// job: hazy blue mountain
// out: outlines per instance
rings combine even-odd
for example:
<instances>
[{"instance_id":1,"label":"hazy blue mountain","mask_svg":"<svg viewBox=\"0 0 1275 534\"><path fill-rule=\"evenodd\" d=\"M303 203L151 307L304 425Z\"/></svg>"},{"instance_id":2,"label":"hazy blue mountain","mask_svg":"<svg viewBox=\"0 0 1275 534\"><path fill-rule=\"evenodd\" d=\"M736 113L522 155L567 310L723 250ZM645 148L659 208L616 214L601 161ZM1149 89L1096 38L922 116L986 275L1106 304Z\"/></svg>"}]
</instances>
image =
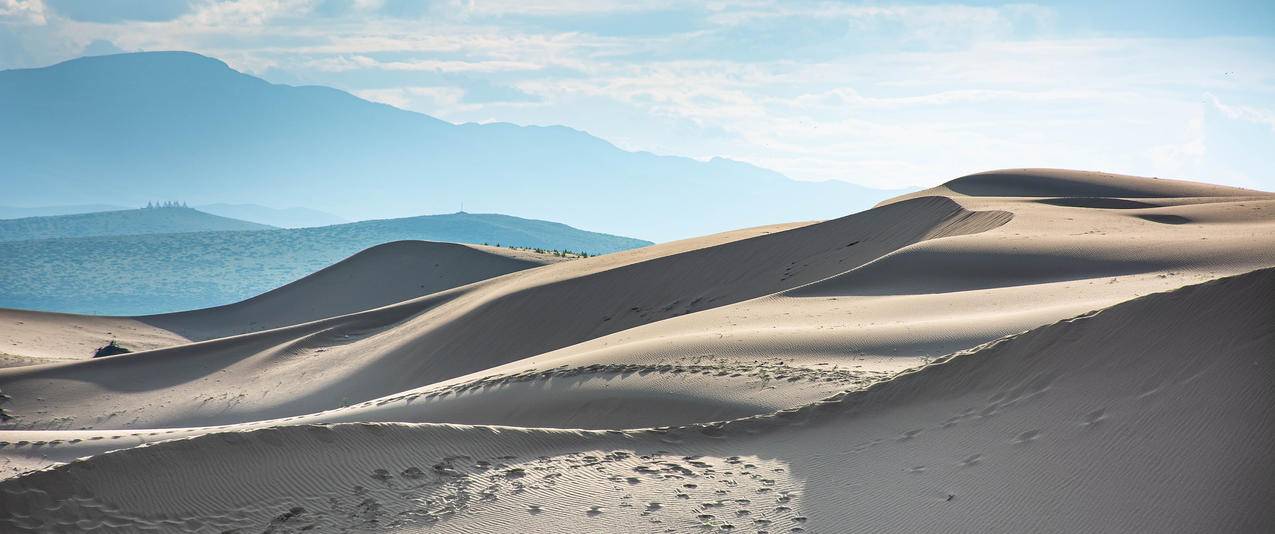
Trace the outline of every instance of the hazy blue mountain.
<instances>
[{"instance_id":1,"label":"hazy blue mountain","mask_svg":"<svg viewBox=\"0 0 1275 534\"><path fill-rule=\"evenodd\" d=\"M12 241L78 237L212 231L263 230L275 228L266 225L214 215L186 207L158 207L126 210L0 220L0 241Z\"/></svg>"},{"instance_id":2,"label":"hazy blue mountain","mask_svg":"<svg viewBox=\"0 0 1275 534\"><path fill-rule=\"evenodd\" d=\"M345 223L350 221L338 216L325 212L302 207L278 208L272 208L255 204L233 204L219 203L195 206L199 210L217 215L285 228L297 228L323 226Z\"/></svg>"},{"instance_id":3,"label":"hazy blue mountain","mask_svg":"<svg viewBox=\"0 0 1275 534\"><path fill-rule=\"evenodd\" d=\"M649 245L646 241L580 230L558 223L491 214L452 214L360 222L315 228L88 237L0 242L0 307L101 314L132 315L194 309L239 301L295 280L376 244L408 239L516 246L603 253Z\"/></svg>"},{"instance_id":4,"label":"hazy blue mountain","mask_svg":"<svg viewBox=\"0 0 1275 534\"><path fill-rule=\"evenodd\" d=\"M104 204L80 204L76 205L64 205L28 207L0 206L0 219L14 219L18 218L63 215L124 210L130 208L123 206Z\"/></svg>"},{"instance_id":5,"label":"hazy blue mountain","mask_svg":"<svg viewBox=\"0 0 1275 534\"><path fill-rule=\"evenodd\" d=\"M837 182L799 182L751 165L720 159L708 161L624 151L598 138L566 127L526 127L507 124L454 124L358 98L328 87L275 85L233 70L218 60L186 52L155 52L86 57L43 68L0 71L0 177L13 204L113 202L138 205L154 198L179 198L195 204L252 202L267 205L303 205L352 219L452 212L463 204L468 209L558 220L577 226L661 240L784 221L834 217L861 210L894 193Z\"/></svg>"}]
</instances>

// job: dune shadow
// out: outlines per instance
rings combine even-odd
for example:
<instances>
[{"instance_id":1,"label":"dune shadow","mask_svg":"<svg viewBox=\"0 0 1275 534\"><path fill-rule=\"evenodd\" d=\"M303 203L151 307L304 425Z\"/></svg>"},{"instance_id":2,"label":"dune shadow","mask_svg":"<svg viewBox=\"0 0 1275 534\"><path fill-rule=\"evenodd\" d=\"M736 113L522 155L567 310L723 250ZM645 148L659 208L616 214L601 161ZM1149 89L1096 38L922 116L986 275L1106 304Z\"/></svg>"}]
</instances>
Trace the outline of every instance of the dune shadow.
<instances>
[{"instance_id":1,"label":"dune shadow","mask_svg":"<svg viewBox=\"0 0 1275 534\"><path fill-rule=\"evenodd\" d=\"M1146 186L1153 181L1147 179L1131 180L1115 180L1108 176L1102 176L1107 180L1100 181L1090 176L1090 173L1046 170L1024 170L981 173L963 177L949 182L944 185L956 193L971 196L1020 197L1117 197L1134 198L1161 197L1166 195Z\"/></svg>"},{"instance_id":2,"label":"dune shadow","mask_svg":"<svg viewBox=\"0 0 1275 534\"><path fill-rule=\"evenodd\" d=\"M1194 222L1193 220L1183 216L1162 214L1145 214L1143 215L1137 215L1138 218L1148 221L1162 224L1177 225L1188 224Z\"/></svg>"},{"instance_id":3,"label":"dune shadow","mask_svg":"<svg viewBox=\"0 0 1275 534\"><path fill-rule=\"evenodd\" d=\"M1065 207L1105 209L1138 209L1160 207L1154 204L1118 198L1100 197L1059 197L1035 200L1036 203Z\"/></svg>"}]
</instances>

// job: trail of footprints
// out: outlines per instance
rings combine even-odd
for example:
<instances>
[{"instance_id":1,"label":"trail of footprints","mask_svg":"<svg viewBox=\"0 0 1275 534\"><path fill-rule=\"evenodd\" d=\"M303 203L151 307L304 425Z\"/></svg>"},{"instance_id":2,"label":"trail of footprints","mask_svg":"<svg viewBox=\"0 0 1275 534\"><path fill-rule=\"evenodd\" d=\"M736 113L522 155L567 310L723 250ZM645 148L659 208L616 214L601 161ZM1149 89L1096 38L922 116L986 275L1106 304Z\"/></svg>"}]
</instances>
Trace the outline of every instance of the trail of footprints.
<instances>
[{"instance_id":1,"label":"trail of footprints","mask_svg":"<svg viewBox=\"0 0 1275 534\"><path fill-rule=\"evenodd\" d=\"M509 456L481 459L464 456L448 457L429 465L407 465L372 469L362 484L284 500L256 503L246 508L202 518L135 517L83 495L47 506L64 517L63 525L109 530L159 527L166 530L279 533L307 531L322 526L322 530L384 530L415 525L444 524L461 516L479 521L486 506L515 504L531 517L572 515L602 522L626 513L625 525L646 524L652 532L804 532L808 520L800 515L799 496L779 462L752 458L683 456L664 451L639 454L628 450L602 453L576 453L522 460ZM851 370L805 368L778 362L732 364L725 360L708 365L677 365L601 364L575 368L558 368L491 377L428 392L418 392L380 400L376 404L467 391L506 383L594 373L695 373L777 380L821 380L860 385L879 379ZM970 407L933 428L908 430L888 439L872 439L849 449L857 452L889 442L906 442L977 419L995 417L1046 392L1056 377L1039 375L991 396L982 408ZM574 486L598 482L598 476L611 485L612 492L589 491L588 498L600 500L619 495L608 502L582 505L561 497ZM1077 426L1092 429L1110 416L1104 407L1077 416ZM1008 443L1026 447L1044 434L1037 428L1008 436ZM8 521L9 526L37 531L46 527L19 513ZM982 453L968 453L955 460L956 468L974 468L986 460ZM0 447L57 446L57 442L0 443ZM927 466L911 466L907 471L923 475ZM108 440L143 434L122 432Z\"/></svg>"},{"instance_id":2,"label":"trail of footprints","mask_svg":"<svg viewBox=\"0 0 1275 534\"><path fill-rule=\"evenodd\" d=\"M515 383L602 374L622 375L679 374L751 379L764 383L823 382L844 389L860 389L889 376L888 372L836 367L822 369L791 364L779 359L769 360L741 361L725 358L686 364L663 363L659 364L598 364L576 367L565 365L543 370L531 369L509 375L497 374L466 382L429 390L397 395L353 405L362 407L379 406L400 401L410 401L422 398L432 399Z\"/></svg>"},{"instance_id":3,"label":"trail of footprints","mask_svg":"<svg viewBox=\"0 0 1275 534\"><path fill-rule=\"evenodd\" d=\"M642 454L633 451L617 450L525 459L506 456L485 459L466 456L449 456L431 464L376 467L349 486L309 489L309 493L249 504L243 508L196 517L135 516L82 495L68 501L29 504L55 512L61 524L107 531L158 528L168 531L280 534L313 531L386 531L418 526L446 527L452 521L463 520L452 528L469 529L514 508L534 518L555 517L597 522L599 530L624 524L624 529L654 532L805 532L807 519L799 513L800 494L792 485L781 462L753 458L685 456L659 451ZM8 524L20 530L38 531L52 526L17 513Z\"/></svg>"},{"instance_id":4,"label":"trail of footprints","mask_svg":"<svg viewBox=\"0 0 1275 534\"><path fill-rule=\"evenodd\" d=\"M380 503L360 503L361 509L375 509L372 519L392 528L420 522L434 523L482 511L483 505L505 499L516 500L527 514L581 515L587 519L625 513L655 532L681 532L691 529L712 531L803 532L806 519L794 511L799 493L786 486L785 469L774 462L747 461L738 457L720 458L674 455L663 450L644 455L622 450L604 453L574 453L550 458L544 457L515 464L507 457L486 461L463 457L448 458L426 470L409 466L396 477L389 469L376 469L369 477L383 485L405 491L406 501L424 506L396 512ZM599 477L607 481L613 490L592 495L596 500L604 495L619 495L613 501L600 504L576 505L562 498L562 490L584 484L597 484ZM407 495L424 487L415 480L437 485L427 498Z\"/></svg>"}]
</instances>

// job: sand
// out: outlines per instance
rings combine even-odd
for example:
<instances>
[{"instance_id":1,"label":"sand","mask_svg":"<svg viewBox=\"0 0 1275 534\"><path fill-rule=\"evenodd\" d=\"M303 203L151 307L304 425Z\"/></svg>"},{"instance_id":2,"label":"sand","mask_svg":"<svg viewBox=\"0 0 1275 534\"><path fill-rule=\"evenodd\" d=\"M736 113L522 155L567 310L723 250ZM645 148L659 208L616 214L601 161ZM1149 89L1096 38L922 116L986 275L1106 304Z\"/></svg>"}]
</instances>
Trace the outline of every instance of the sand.
<instances>
[{"instance_id":1,"label":"sand","mask_svg":"<svg viewBox=\"0 0 1275 534\"><path fill-rule=\"evenodd\" d=\"M340 531L344 529L474 531L961 531L1253 532L1275 529L1269 443L1274 436L1275 298L1275 194L1194 183L1073 171L1020 169L968 176L837 220L757 228L502 273L385 303L403 292L364 297L345 282L383 260L273 294L291 303L271 308L264 294L260 316L233 306L181 315L159 331L187 340L132 355L0 369L7 421L0 432L0 530ZM78 317L45 315L42 323L117 328ZM364 304L323 310L321 294Z\"/></svg>"},{"instance_id":2,"label":"sand","mask_svg":"<svg viewBox=\"0 0 1275 534\"><path fill-rule=\"evenodd\" d=\"M514 271L564 261L559 257L505 248L419 241L399 241L372 247L306 277L253 298L220 307L167 314L133 317L106 317L0 309L0 367L89 359L98 348L113 340L131 351L138 352L291 325L384 306L422 295L457 287Z\"/></svg>"}]
</instances>

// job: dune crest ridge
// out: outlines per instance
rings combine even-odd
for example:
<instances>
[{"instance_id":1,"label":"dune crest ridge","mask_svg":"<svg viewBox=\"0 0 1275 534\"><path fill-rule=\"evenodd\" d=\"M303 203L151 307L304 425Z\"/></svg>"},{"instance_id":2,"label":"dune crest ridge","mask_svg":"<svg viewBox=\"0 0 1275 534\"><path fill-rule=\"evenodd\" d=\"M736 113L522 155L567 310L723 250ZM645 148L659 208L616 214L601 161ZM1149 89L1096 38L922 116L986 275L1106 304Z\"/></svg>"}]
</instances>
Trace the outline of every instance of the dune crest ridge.
<instances>
[{"instance_id":1,"label":"dune crest ridge","mask_svg":"<svg viewBox=\"0 0 1275 534\"><path fill-rule=\"evenodd\" d=\"M1263 449L1275 430L1275 420L1267 413L1275 364L1267 350L1275 332L1270 295L1275 294L1274 268L1153 295L989 343L865 389L789 410L727 422L616 432L398 423L295 426L210 434L100 455L0 483L16 516L7 523L16 529L62 519L123 528L184 526L234 528L268 525L282 517L293 527L412 529L428 526L446 531L505 530L520 524L552 529L681 530L701 526L739 528L865 528L974 531L1090 527L1121 531L1211 528L1258 531L1275 523L1275 514L1257 505L1275 495L1267 483L1273 472ZM1054 515L991 513L1026 507L1058 508ZM239 468L210 477L226 456L235 458ZM160 473L139 483L122 484L133 472ZM1225 336L1227 349L1213 352L1209 334ZM1201 325L1201 315L1226 319L1217 325Z\"/></svg>"},{"instance_id":2,"label":"dune crest ridge","mask_svg":"<svg viewBox=\"0 0 1275 534\"><path fill-rule=\"evenodd\" d=\"M114 317L0 309L0 322L11 326L0 331L8 343L0 346L0 356L7 365L88 359L95 349L113 339L134 352L149 350L291 325L383 306L519 270L557 262L563 259L543 254L487 246L419 241L395 241L366 249L317 272L263 294L225 306L174 313L133 317Z\"/></svg>"},{"instance_id":3,"label":"dune crest ridge","mask_svg":"<svg viewBox=\"0 0 1275 534\"><path fill-rule=\"evenodd\" d=\"M443 276L437 290L419 294L401 278L422 270L395 260L393 245L363 253L376 261L340 265L241 304L168 318L172 345L109 358L0 369L6 421L0 423L1 526L21 532L68 526L122 530L416 531L799 531L1264 531L1275 527L1266 447L1275 431L1268 407L1275 398L1275 194L1189 182L1051 169L1018 169L970 175L839 219L758 227L462 280ZM356 310L295 307L323 289ZM374 289L341 288L343 280L385 281ZM125 473L140 473L139 483L122 484ZM460 258L488 252L461 247Z\"/></svg>"}]
</instances>

